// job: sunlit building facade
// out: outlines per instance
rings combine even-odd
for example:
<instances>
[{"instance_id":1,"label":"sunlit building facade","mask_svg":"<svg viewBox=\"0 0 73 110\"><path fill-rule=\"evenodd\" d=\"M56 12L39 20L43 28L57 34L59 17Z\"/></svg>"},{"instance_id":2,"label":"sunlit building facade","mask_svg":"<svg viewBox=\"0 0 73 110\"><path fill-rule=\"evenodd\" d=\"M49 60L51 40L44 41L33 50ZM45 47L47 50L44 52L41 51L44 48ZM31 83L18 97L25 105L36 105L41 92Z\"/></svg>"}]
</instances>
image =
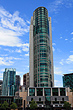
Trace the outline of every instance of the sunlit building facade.
<instances>
[{"instance_id":1,"label":"sunlit building facade","mask_svg":"<svg viewBox=\"0 0 73 110\"><path fill-rule=\"evenodd\" d=\"M30 87L53 87L54 85L54 80L53 65L53 60L52 45L52 40L51 25L51 17L48 17L48 12L46 8L44 7L38 7L33 13L33 17L31 17L30 32L30 71L29 69L30 75Z\"/></svg>"}]
</instances>

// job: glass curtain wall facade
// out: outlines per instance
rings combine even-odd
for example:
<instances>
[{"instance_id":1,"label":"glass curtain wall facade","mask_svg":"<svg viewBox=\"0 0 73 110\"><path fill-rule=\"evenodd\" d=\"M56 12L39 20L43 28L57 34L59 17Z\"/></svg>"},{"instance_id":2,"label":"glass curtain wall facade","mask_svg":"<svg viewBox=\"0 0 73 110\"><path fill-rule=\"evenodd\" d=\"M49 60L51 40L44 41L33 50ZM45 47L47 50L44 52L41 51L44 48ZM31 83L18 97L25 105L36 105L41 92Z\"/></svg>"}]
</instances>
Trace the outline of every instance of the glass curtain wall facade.
<instances>
[{"instance_id":1,"label":"glass curtain wall facade","mask_svg":"<svg viewBox=\"0 0 73 110\"><path fill-rule=\"evenodd\" d=\"M68 73L70 74L64 74L63 79L63 87L70 87L71 90L73 87L73 73Z\"/></svg>"},{"instance_id":2,"label":"glass curtain wall facade","mask_svg":"<svg viewBox=\"0 0 73 110\"><path fill-rule=\"evenodd\" d=\"M44 7L40 7L36 9L33 13L33 17L31 18L30 33L30 86L41 87L52 87L54 82L53 77L53 70L52 72L53 68L53 59L51 55L52 48L51 47L52 44L49 43L51 43L50 40L50 30L51 32L49 22L48 12L46 8ZM34 83L32 84L31 85L31 80ZM34 58L31 58L31 54L32 56ZM31 46L32 44L32 48ZM31 53L32 51L32 55ZM34 38L31 38L32 37Z\"/></svg>"},{"instance_id":3,"label":"glass curtain wall facade","mask_svg":"<svg viewBox=\"0 0 73 110\"><path fill-rule=\"evenodd\" d=\"M6 68L4 73L3 74L3 86L2 95L5 96L14 96L15 94L16 80L16 70L12 68L8 69L9 68Z\"/></svg>"}]
</instances>

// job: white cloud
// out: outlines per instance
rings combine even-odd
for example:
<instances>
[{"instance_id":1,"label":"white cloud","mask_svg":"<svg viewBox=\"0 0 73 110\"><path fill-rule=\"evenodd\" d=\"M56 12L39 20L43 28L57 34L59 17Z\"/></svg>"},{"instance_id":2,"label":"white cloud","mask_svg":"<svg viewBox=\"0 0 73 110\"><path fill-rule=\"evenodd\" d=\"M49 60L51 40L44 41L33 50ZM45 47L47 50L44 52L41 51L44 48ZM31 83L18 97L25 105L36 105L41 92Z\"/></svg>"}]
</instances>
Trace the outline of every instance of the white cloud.
<instances>
[{"instance_id":1,"label":"white cloud","mask_svg":"<svg viewBox=\"0 0 73 110\"><path fill-rule=\"evenodd\" d=\"M68 70L68 71L73 73L73 69L72 69Z\"/></svg>"},{"instance_id":2,"label":"white cloud","mask_svg":"<svg viewBox=\"0 0 73 110\"><path fill-rule=\"evenodd\" d=\"M54 80L54 86L57 87L63 87L62 84L62 82L58 80Z\"/></svg>"},{"instance_id":3,"label":"white cloud","mask_svg":"<svg viewBox=\"0 0 73 110\"><path fill-rule=\"evenodd\" d=\"M68 8L72 7L73 3L73 0L55 0L49 4L49 11L52 12L58 13L63 6L67 8Z\"/></svg>"},{"instance_id":4,"label":"white cloud","mask_svg":"<svg viewBox=\"0 0 73 110\"><path fill-rule=\"evenodd\" d=\"M73 34L73 32L70 33Z\"/></svg>"},{"instance_id":5,"label":"white cloud","mask_svg":"<svg viewBox=\"0 0 73 110\"><path fill-rule=\"evenodd\" d=\"M29 56L29 53L28 53L26 54L25 55L25 56Z\"/></svg>"},{"instance_id":6,"label":"white cloud","mask_svg":"<svg viewBox=\"0 0 73 110\"><path fill-rule=\"evenodd\" d=\"M68 59L67 57L66 63L70 64L71 63L73 62L73 55L70 55Z\"/></svg>"},{"instance_id":7,"label":"white cloud","mask_svg":"<svg viewBox=\"0 0 73 110\"><path fill-rule=\"evenodd\" d=\"M64 39L67 40L69 39Z\"/></svg>"},{"instance_id":8,"label":"white cloud","mask_svg":"<svg viewBox=\"0 0 73 110\"><path fill-rule=\"evenodd\" d=\"M11 49L7 49L7 48L3 50L10 52L14 52L15 51Z\"/></svg>"},{"instance_id":9,"label":"white cloud","mask_svg":"<svg viewBox=\"0 0 73 110\"><path fill-rule=\"evenodd\" d=\"M61 65L63 65L63 62L60 62Z\"/></svg>"},{"instance_id":10,"label":"white cloud","mask_svg":"<svg viewBox=\"0 0 73 110\"><path fill-rule=\"evenodd\" d=\"M59 38L62 39L62 37Z\"/></svg>"},{"instance_id":11,"label":"white cloud","mask_svg":"<svg viewBox=\"0 0 73 110\"><path fill-rule=\"evenodd\" d=\"M0 65L4 65L9 66L13 64L14 62L9 59L5 59L4 57L0 57Z\"/></svg>"},{"instance_id":12,"label":"white cloud","mask_svg":"<svg viewBox=\"0 0 73 110\"><path fill-rule=\"evenodd\" d=\"M61 70L59 69L61 68L55 67L54 68L54 72L55 74L62 75L63 74Z\"/></svg>"},{"instance_id":13,"label":"white cloud","mask_svg":"<svg viewBox=\"0 0 73 110\"><path fill-rule=\"evenodd\" d=\"M30 67L28 66L27 66L28 68Z\"/></svg>"},{"instance_id":14,"label":"white cloud","mask_svg":"<svg viewBox=\"0 0 73 110\"><path fill-rule=\"evenodd\" d=\"M8 54L1 54L0 56L8 56Z\"/></svg>"},{"instance_id":15,"label":"white cloud","mask_svg":"<svg viewBox=\"0 0 73 110\"><path fill-rule=\"evenodd\" d=\"M3 73L0 73L0 80L3 80Z\"/></svg>"},{"instance_id":16,"label":"white cloud","mask_svg":"<svg viewBox=\"0 0 73 110\"><path fill-rule=\"evenodd\" d=\"M1 69L2 72L6 71L4 70L6 69Z\"/></svg>"},{"instance_id":17,"label":"white cloud","mask_svg":"<svg viewBox=\"0 0 73 110\"><path fill-rule=\"evenodd\" d=\"M73 51L69 51L72 52L73 52Z\"/></svg>"},{"instance_id":18,"label":"white cloud","mask_svg":"<svg viewBox=\"0 0 73 110\"><path fill-rule=\"evenodd\" d=\"M21 53L21 50L20 49L16 49L15 52Z\"/></svg>"},{"instance_id":19,"label":"white cloud","mask_svg":"<svg viewBox=\"0 0 73 110\"><path fill-rule=\"evenodd\" d=\"M62 64L63 66L64 60L63 58L60 62L61 66Z\"/></svg>"},{"instance_id":20,"label":"white cloud","mask_svg":"<svg viewBox=\"0 0 73 110\"><path fill-rule=\"evenodd\" d=\"M13 60L21 60L21 58L9 57L0 57L0 65L4 65L9 66L13 64L14 63Z\"/></svg>"},{"instance_id":21,"label":"white cloud","mask_svg":"<svg viewBox=\"0 0 73 110\"><path fill-rule=\"evenodd\" d=\"M52 43L53 46L57 44L56 43Z\"/></svg>"},{"instance_id":22,"label":"white cloud","mask_svg":"<svg viewBox=\"0 0 73 110\"><path fill-rule=\"evenodd\" d=\"M24 45L19 37L20 36L24 35L25 33L29 31L29 27L28 23L30 23L28 21L24 21L19 15L19 12L17 11L13 13L15 14L11 14L3 8L1 6L0 8L0 45L7 46L15 46L20 47Z\"/></svg>"},{"instance_id":23,"label":"white cloud","mask_svg":"<svg viewBox=\"0 0 73 110\"><path fill-rule=\"evenodd\" d=\"M56 48L52 47L54 53L55 50L55 49Z\"/></svg>"},{"instance_id":24,"label":"white cloud","mask_svg":"<svg viewBox=\"0 0 73 110\"><path fill-rule=\"evenodd\" d=\"M16 75L19 75L23 73L24 72L16 71Z\"/></svg>"}]
</instances>

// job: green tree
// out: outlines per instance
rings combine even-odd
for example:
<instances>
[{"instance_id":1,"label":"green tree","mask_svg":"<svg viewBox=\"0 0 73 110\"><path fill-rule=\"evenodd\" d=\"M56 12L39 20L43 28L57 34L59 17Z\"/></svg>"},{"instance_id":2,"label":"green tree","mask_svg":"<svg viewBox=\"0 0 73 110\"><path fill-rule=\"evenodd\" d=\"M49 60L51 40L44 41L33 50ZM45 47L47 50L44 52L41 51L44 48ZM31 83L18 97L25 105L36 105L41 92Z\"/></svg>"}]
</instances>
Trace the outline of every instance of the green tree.
<instances>
[{"instance_id":1,"label":"green tree","mask_svg":"<svg viewBox=\"0 0 73 110\"><path fill-rule=\"evenodd\" d=\"M37 103L33 100L32 100L30 105L30 109L32 109L33 110L37 108Z\"/></svg>"},{"instance_id":2,"label":"green tree","mask_svg":"<svg viewBox=\"0 0 73 110\"><path fill-rule=\"evenodd\" d=\"M71 110L71 104L68 103L70 102L64 102L63 108L64 106L66 110Z\"/></svg>"},{"instance_id":3,"label":"green tree","mask_svg":"<svg viewBox=\"0 0 73 110\"><path fill-rule=\"evenodd\" d=\"M1 104L0 102L0 106L1 108Z\"/></svg>"},{"instance_id":4,"label":"green tree","mask_svg":"<svg viewBox=\"0 0 73 110\"><path fill-rule=\"evenodd\" d=\"M6 102L8 101L4 101L4 102L1 107L5 109L6 110L7 107L8 109L9 104Z\"/></svg>"},{"instance_id":5,"label":"green tree","mask_svg":"<svg viewBox=\"0 0 73 110\"><path fill-rule=\"evenodd\" d=\"M12 103L10 106L10 108L15 110L17 108L17 104L13 102Z\"/></svg>"},{"instance_id":6,"label":"green tree","mask_svg":"<svg viewBox=\"0 0 73 110\"><path fill-rule=\"evenodd\" d=\"M73 92L73 88L72 87L71 92Z\"/></svg>"}]
</instances>

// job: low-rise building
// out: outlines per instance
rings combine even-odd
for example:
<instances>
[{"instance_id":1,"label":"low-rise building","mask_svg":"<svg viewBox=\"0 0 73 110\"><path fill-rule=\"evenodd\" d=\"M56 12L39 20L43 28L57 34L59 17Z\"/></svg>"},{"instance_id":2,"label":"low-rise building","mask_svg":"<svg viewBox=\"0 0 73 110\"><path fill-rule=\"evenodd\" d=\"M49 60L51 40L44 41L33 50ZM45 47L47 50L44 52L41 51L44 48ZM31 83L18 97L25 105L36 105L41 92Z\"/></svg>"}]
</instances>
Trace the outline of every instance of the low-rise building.
<instances>
[{"instance_id":1,"label":"low-rise building","mask_svg":"<svg viewBox=\"0 0 73 110\"><path fill-rule=\"evenodd\" d=\"M51 87L53 88L49 87L43 87L45 88L39 87L29 87L28 90L28 94L27 99L28 105L30 108L30 104L32 100L36 101L39 108L40 107L44 107L49 108L53 107L53 108L57 107L62 108L64 104L64 101L68 101L68 98L66 88L62 87Z\"/></svg>"},{"instance_id":2,"label":"low-rise building","mask_svg":"<svg viewBox=\"0 0 73 110\"><path fill-rule=\"evenodd\" d=\"M68 73L70 74L62 74L64 75L63 78L63 87L69 87L71 90L73 87L73 73Z\"/></svg>"},{"instance_id":3,"label":"low-rise building","mask_svg":"<svg viewBox=\"0 0 73 110\"><path fill-rule=\"evenodd\" d=\"M73 92L67 92L67 95L69 99L69 101L68 101L71 105L72 108L73 106Z\"/></svg>"}]
</instances>

